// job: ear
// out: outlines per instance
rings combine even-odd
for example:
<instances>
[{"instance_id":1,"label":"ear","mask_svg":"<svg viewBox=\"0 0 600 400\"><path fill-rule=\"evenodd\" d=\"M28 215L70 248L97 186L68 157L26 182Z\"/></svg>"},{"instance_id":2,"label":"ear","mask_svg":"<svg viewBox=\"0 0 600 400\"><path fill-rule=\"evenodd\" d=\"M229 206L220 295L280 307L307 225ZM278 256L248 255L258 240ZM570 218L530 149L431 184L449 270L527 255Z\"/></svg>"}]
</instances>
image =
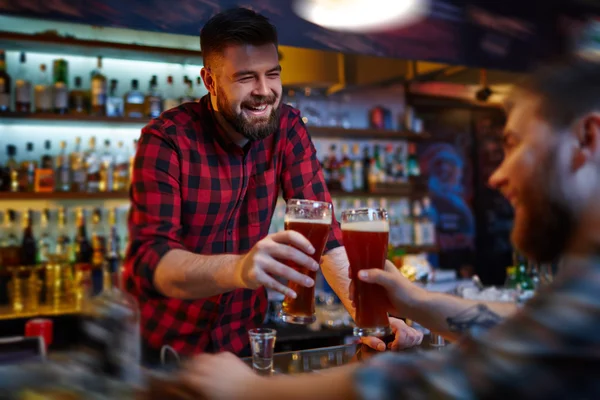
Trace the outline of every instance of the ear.
<instances>
[{"instance_id":1,"label":"ear","mask_svg":"<svg viewBox=\"0 0 600 400\"><path fill-rule=\"evenodd\" d=\"M600 161L600 113L590 113L582 118L576 128L576 135L578 143L578 147L573 160L573 169L576 170L582 167L587 161L596 160Z\"/></svg>"},{"instance_id":2,"label":"ear","mask_svg":"<svg viewBox=\"0 0 600 400\"><path fill-rule=\"evenodd\" d=\"M216 84L215 79L210 69L205 68L201 68L201 77L205 86L207 90L211 95L212 96L216 96Z\"/></svg>"}]
</instances>

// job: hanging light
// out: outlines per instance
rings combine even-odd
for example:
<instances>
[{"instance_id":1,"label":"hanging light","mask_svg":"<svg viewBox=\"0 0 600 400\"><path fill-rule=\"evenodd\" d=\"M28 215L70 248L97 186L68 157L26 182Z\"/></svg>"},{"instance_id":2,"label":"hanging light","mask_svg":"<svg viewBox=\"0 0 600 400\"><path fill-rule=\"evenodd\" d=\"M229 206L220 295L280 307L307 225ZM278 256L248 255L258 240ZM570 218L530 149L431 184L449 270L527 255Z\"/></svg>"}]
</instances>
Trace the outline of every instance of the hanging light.
<instances>
[{"instance_id":1,"label":"hanging light","mask_svg":"<svg viewBox=\"0 0 600 400\"><path fill-rule=\"evenodd\" d=\"M370 32L381 31L408 25L424 17L429 9L429 0L296 0L293 4L294 11L302 18L317 25L333 30L363 32Z\"/></svg>"}]
</instances>

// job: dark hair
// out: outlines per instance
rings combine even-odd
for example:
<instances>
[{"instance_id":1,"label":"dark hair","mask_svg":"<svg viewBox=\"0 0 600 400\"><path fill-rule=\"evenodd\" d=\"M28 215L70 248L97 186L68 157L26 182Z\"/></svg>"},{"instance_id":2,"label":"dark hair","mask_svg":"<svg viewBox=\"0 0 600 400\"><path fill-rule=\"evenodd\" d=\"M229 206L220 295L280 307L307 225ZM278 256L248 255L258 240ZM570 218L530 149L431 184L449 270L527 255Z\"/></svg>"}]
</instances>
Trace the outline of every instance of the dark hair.
<instances>
[{"instance_id":1,"label":"dark hair","mask_svg":"<svg viewBox=\"0 0 600 400\"><path fill-rule=\"evenodd\" d=\"M517 88L517 93L522 92L528 93L538 96L540 101L538 112L540 117L556 128L562 129L570 126L578 119L591 112L600 110L600 63L579 57L572 57L567 60L545 66L534 72L531 77ZM508 109L512 108L512 102L509 98Z\"/></svg>"},{"instance_id":2,"label":"dark hair","mask_svg":"<svg viewBox=\"0 0 600 400\"><path fill-rule=\"evenodd\" d=\"M200 33L200 43L205 65L210 66L216 56L220 56L227 45L239 45L248 44L258 46L272 43L278 46L278 41L277 32L275 26L270 23L268 18L249 9L243 8L234 8L222 12L215 15L205 24Z\"/></svg>"}]
</instances>

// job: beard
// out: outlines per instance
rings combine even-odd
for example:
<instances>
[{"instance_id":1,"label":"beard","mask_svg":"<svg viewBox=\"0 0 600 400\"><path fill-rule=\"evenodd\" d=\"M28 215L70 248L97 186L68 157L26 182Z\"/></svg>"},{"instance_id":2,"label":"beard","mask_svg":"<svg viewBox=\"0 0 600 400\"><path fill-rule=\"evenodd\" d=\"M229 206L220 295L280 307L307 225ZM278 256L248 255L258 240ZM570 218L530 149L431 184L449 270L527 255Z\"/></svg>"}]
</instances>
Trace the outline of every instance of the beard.
<instances>
[{"instance_id":1,"label":"beard","mask_svg":"<svg viewBox=\"0 0 600 400\"><path fill-rule=\"evenodd\" d=\"M234 108L224 92L217 86L217 103L219 111L223 117L235 130L246 138L252 141L264 139L272 134L279 127L279 104L277 104L277 98L275 95L267 96L252 96L241 103L241 108L248 106L252 107L258 104L265 104L273 106L271 112L267 117L248 117L241 111L236 114Z\"/></svg>"},{"instance_id":2,"label":"beard","mask_svg":"<svg viewBox=\"0 0 600 400\"><path fill-rule=\"evenodd\" d=\"M558 165L557 150L553 154L549 154L543 162L538 163L528 186L523 190L519 199L520 203L515 211L515 222L511 237L513 243L527 258L539 263L547 263L556 261L565 251L575 232L578 220L574 210L570 208L560 189L561 181L557 169Z\"/></svg>"}]
</instances>

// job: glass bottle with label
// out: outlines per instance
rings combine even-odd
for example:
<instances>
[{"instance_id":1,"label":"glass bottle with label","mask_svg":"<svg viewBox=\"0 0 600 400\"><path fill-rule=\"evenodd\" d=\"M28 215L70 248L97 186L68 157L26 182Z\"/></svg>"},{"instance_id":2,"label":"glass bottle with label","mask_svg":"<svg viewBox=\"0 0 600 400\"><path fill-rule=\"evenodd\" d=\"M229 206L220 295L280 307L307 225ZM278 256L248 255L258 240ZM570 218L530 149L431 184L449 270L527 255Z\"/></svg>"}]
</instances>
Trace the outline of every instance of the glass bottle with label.
<instances>
[{"instance_id":1,"label":"glass bottle with label","mask_svg":"<svg viewBox=\"0 0 600 400\"><path fill-rule=\"evenodd\" d=\"M75 269L76 281L80 285L79 288L81 291L79 298L83 300L91 295L92 290L91 269L91 264L93 252L91 244L87 236L87 232L85 212L81 207L76 210L76 219L77 229L74 244Z\"/></svg>"},{"instance_id":2,"label":"glass bottle with label","mask_svg":"<svg viewBox=\"0 0 600 400\"><path fill-rule=\"evenodd\" d=\"M158 83L156 75L153 75L149 85L149 91L145 97L144 101L145 117L155 118L159 116L162 112L162 97L158 89Z\"/></svg>"},{"instance_id":3,"label":"glass bottle with label","mask_svg":"<svg viewBox=\"0 0 600 400\"><path fill-rule=\"evenodd\" d=\"M84 158L84 165L86 172L86 178L87 182L86 189L87 192L98 192L100 187L100 161L96 149L96 141L95 137L91 137L89 141L89 145L88 149L85 153Z\"/></svg>"},{"instance_id":4,"label":"glass bottle with label","mask_svg":"<svg viewBox=\"0 0 600 400\"><path fill-rule=\"evenodd\" d=\"M90 96L88 91L82 89L82 78L78 75L74 80L74 89L70 91L69 98L69 109L71 114L89 114L90 108Z\"/></svg>"},{"instance_id":5,"label":"glass bottle with label","mask_svg":"<svg viewBox=\"0 0 600 400\"><path fill-rule=\"evenodd\" d=\"M114 169L113 186L112 191L126 191L128 187L129 177L129 159L128 155L125 151L123 142L119 140L118 144L118 148L117 152L115 156Z\"/></svg>"},{"instance_id":6,"label":"glass bottle with label","mask_svg":"<svg viewBox=\"0 0 600 400\"><path fill-rule=\"evenodd\" d=\"M56 238L56 242L55 253L64 257L69 261L73 261L73 249L71 245L71 236L69 233L67 224L68 216L68 212L65 207L61 207L58 211L57 220L57 226L58 230Z\"/></svg>"},{"instance_id":7,"label":"glass bottle with label","mask_svg":"<svg viewBox=\"0 0 600 400\"><path fill-rule=\"evenodd\" d=\"M37 248L38 252L38 256L37 259L38 263L46 263L48 260L48 255L52 253L53 249L55 248L55 244L53 244L52 238L49 231L50 213L50 209L44 209L41 214L39 227L40 229L40 235Z\"/></svg>"},{"instance_id":8,"label":"glass bottle with label","mask_svg":"<svg viewBox=\"0 0 600 400\"><path fill-rule=\"evenodd\" d=\"M17 153L17 148L13 145L7 145L7 151L8 159L6 164L6 168L5 181L3 184L3 190L14 192L19 192L19 165L15 158Z\"/></svg>"},{"instance_id":9,"label":"glass bottle with label","mask_svg":"<svg viewBox=\"0 0 600 400\"><path fill-rule=\"evenodd\" d=\"M107 83L107 79L102 70L102 57L98 55L97 62L97 68L92 72L91 83L91 115L98 116L106 116Z\"/></svg>"},{"instance_id":10,"label":"glass bottle with label","mask_svg":"<svg viewBox=\"0 0 600 400\"><path fill-rule=\"evenodd\" d=\"M195 101L193 87L193 82L186 76L183 77L183 81L185 88L184 95L181 97L180 102L182 103L193 102Z\"/></svg>"},{"instance_id":11,"label":"glass bottle with label","mask_svg":"<svg viewBox=\"0 0 600 400\"><path fill-rule=\"evenodd\" d=\"M34 190L35 171L38 166L38 164L33 155L33 143L29 141L26 145L27 152L24 160L21 164L19 175L19 190L23 192L30 192Z\"/></svg>"},{"instance_id":12,"label":"glass bottle with label","mask_svg":"<svg viewBox=\"0 0 600 400\"><path fill-rule=\"evenodd\" d=\"M32 93L32 87L31 82L28 78L26 62L26 56L24 52L20 52L20 62L15 85L15 112L31 113Z\"/></svg>"},{"instance_id":13,"label":"glass bottle with label","mask_svg":"<svg viewBox=\"0 0 600 400\"><path fill-rule=\"evenodd\" d=\"M106 239L103 228L102 221L102 210L98 208L93 211L91 228L92 238L92 253L91 266L92 292L93 297L101 292L103 287L104 263L106 251Z\"/></svg>"},{"instance_id":14,"label":"glass bottle with label","mask_svg":"<svg viewBox=\"0 0 600 400\"><path fill-rule=\"evenodd\" d=\"M75 148L70 155L69 159L71 174L70 183L71 181L71 191L76 192L81 192L86 190L86 182L87 172L85 168L84 155L81 150L81 138L76 136L75 141Z\"/></svg>"},{"instance_id":15,"label":"glass bottle with label","mask_svg":"<svg viewBox=\"0 0 600 400\"><path fill-rule=\"evenodd\" d=\"M51 113L53 110L53 102L52 87L49 78L46 65L41 63L39 77L36 84L34 88L34 95L35 111L38 113Z\"/></svg>"},{"instance_id":16,"label":"glass bottle with label","mask_svg":"<svg viewBox=\"0 0 600 400\"><path fill-rule=\"evenodd\" d=\"M54 108L54 112L58 114L68 114L68 99L69 95L68 90L68 64L66 60L62 59L56 59L53 64L53 73L54 81L53 90Z\"/></svg>"},{"instance_id":17,"label":"glass bottle with label","mask_svg":"<svg viewBox=\"0 0 600 400\"><path fill-rule=\"evenodd\" d=\"M144 95L139 89L139 84L137 79L133 79L131 82L131 89L124 97L124 108L125 116L131 118L144 118Z\"/></svg>"},{"instance_id":18,"label":"glass bottle with label","mask_svg":"<svg viewBox=\"0 0 600 400\"><path fill-rule=\"evenodd\" d=\"M32 210L28 210L23 213L23 231L21 247L21 264L25 266L31 266L36 264L37 250L37 243L34 236L33 231L33 214Z\"/></svg>"},{"instance_id":19,"label":"glass bottle with label","mask_svg":"<svg viewBox=\"0 0 600 400\"><path fill-rule=\"evenodd\" d=\"M55 160L55 175L56 183L55 190L61 192L67 192L71 189L71 185L69 164L69 160L68 155L66 151L66 142L61 140L60 145L60 151Z\"/></svg>"},{"instance_id":20,"label":"glass bottle with label","mask_svg":"<svg viewBox=\"0 0 600 400\"><path fill-rule=\"evenodd\" d=\"M113 177L114 179L114 158L110 146L110 142L108 139L104 141L104 150L100 158L100 174L99 191L104 192L109 192L113 190L114 184Z\"/></svg>"},{"instance_id":21,"label":"glass bottle with label","mask_svg":"<svg viewBox=\"0 0 600 400\"><path fill-rule=\"evenodd\" d=\"M7 73L6 60L6 56L4 51L0 49L0 112L7 112L11 111L11 76Z\"/></svg>"},{"instance_id":22,"label":"glass bottle with label","mask_svg":"<svg viewBox=\"0 0 600 400\"><path fill-rule=\"evenodd\" d=\"M164 98L163 107L164 110L168 110L176 107L180 104L177 98L175 93L175 89L173 83L173 77L168 75L167 80L167 86L165 90L165 94Z\"/></svg>"},{"instance_id":23,"label":"glass bottle with label","mask_svg":"<svg viewBox=\"0 0 600 400\"><path fill-rule=\"evenodd\" d=\"M108 95L107 102L106 115L110 117L122 117L124 114L124 101L123 97L117 96L117 90L118 82L115 78L110 81L109 97Z\"/></svg>"},{"instance_id":24,"label":"glass bottle with label","mask_svg":"<svg viewBox=\"0 0 600 400\"><path fill-rule=\"evenodd\" d=\"M45 152L41 159L41 168L46 169L54 169L53 160L53 158L50 153L51 153L51 141L49 140L45 140L44 142L44 146Z\"/></svg>"}]
</instances>

